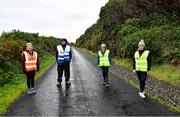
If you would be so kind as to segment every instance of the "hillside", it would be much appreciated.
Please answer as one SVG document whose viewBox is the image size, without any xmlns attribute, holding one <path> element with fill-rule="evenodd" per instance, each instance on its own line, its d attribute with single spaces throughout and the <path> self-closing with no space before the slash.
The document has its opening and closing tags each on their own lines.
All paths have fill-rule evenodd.
<svg viewBox="0 0 180 117">
<path fill-rule="evenodd" d="M 99 17 L 100 16 L 99 20 L 93 25 L 89 28 L 86 31 L 76 42 L 76 46 L 89 49 L 93 51 L 97 51 L 101 43 L 106 43 L 110 49 L 114 57 L 131 59 L 134 53 L 137 48 L 137 45 L 140 39 L 144 39 L 146 43 L 146 48 L 150 50 L 152 54 L 153 58 L 153 63 L 158 64 L 169 64 L 180 65 L 180 0 L 110 0 L 101 10 Z"/>
</svg>

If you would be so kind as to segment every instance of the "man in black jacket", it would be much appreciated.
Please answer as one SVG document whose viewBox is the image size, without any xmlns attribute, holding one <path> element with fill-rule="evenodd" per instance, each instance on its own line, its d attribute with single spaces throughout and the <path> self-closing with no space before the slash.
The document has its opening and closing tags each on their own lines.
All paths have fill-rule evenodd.
<svg viewBox="0 0 180 117">
<path fill-rule="evenodd" d="M 72 54 L 70 46 L 68 44 L 67 39 L 61 39 L 61 44 L 57 46 L 56 53 L 56 60 L 58 64 L 57 68 L 58 74 L 58 80 L 57 78 L 58 84 L 56 85 L 61 85 L 62 80 L 63 72 L 65 72 L 65 79 L 66 85 L 70 85 L 72 83 L 68 80 L 70 80 L 70 64 L 72 56 Z"/>
</svg>

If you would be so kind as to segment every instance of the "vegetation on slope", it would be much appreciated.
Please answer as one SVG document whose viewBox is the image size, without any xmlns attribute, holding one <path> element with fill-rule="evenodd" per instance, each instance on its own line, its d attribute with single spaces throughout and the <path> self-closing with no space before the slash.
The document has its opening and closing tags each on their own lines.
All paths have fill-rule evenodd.
<svg viewBox="0 0 180 117">
<path fill-rule="evenodd" d="M 176 64 L 180 64 L 180 5 L 180 0 L 111 0 L 101 9 L 100 18 L 96 24 L 87 29 L 85 33 L 76 41 L 76 46 L 86 48 L 93 51 L 97 50 L 101 43 L 106 43 L 112 51 L 114 56 L 121 58 L 132 58 L 134 52 L 137 48 L 137 45 L 140 39 L 145 39 L 147 49 L 150 49 L 153 57 L 153 62 L 157 64 L 169 63 Z"/>
</svg>

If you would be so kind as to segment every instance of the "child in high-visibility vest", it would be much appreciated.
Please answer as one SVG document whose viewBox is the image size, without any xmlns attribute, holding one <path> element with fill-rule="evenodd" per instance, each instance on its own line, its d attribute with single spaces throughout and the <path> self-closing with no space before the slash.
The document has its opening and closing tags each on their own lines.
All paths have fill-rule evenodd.
<svg viewBox="0 0 180 117">
<path fill-rule="evenodd" d="M 108 75 L 109 66 L 113 65 L 112 64 L 112 59 L 110 55 L 109 50 L 106 49 L 106 45 L 104 44 L 102 44 L 101 47 L 100 51 L 98 53 L 97 61 L 97 65 L 101 67 L 102 72 L 103 76 L 104 79 L 103 84 L 104 85 L 108 87 L 109 86 Z"/>
<path fill-rule="evenodd" d="M 151 66 L 151 58 L 149 50 L 145 50 L 145 44 L 144 40 L 141 40 L 138 45 L 138 50 L 135 52 L 133 62 L 133 72 L 136 73 L 140 83 L 140 90 L 139 94 L 141 98 L 146 98 L 144 90 L 145 88 L 145 80 L 146 82 L 148 75 L 149 77 Z"/>
</svg>

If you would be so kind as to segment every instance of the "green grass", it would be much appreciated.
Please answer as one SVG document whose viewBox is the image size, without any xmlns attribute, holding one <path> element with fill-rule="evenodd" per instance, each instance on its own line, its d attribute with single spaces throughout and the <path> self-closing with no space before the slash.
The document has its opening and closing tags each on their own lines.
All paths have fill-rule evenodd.
<svg viewBox="0 0 180 117">
<path fill-rule="evenodd" d="M 172 65 L 161 65 L 157 66 L 153 66 L 151 72 L 151 76 L 152 74 L 153 78 L 157 78 L 159 80 L 163 80 L 175 85 L 179 85 L 180 84 L 179 80 L 180 82 L 180 69 Z M 180 112 L 180 108 L 176 107 L 169 102 L 164 101 L 164 100 L 157 96 L 152 92 L 150 91 L 146 91 L 147 96 L 154 100 L 158 101 L 161 104 L 166 106 L 171 110 L 176 112 Z M 128 59 L 121 59 L 113 58 L 113 62 L 116 64 L 132 70 L 132 60 Z M 131 80 L 127 79 L 123 79 L 124 81 L 132 86 L 136 89 L 139 89 L 139 85 L 137 84 Z M 97 54 L 89 50 L 82 48 L 78 48 L 81 50 L 85 52 L 87 52 L 92 55 L 94 56 L 98 55 Z M 119 77 L 119 75 L 112 71 L 112 73 L 118 77 Z"/>
<path fill-rule="evenodd" d="M 152 65 L 151 71 L 151 75 L 154 79 L 155 78 L 159 80 L 163 80 L 171 84 L 178 86 L 180 85 L 180 68 L 173 65 L 168 64 L 165 64 L 161 65 Z M 128 59 L 117 58 L 113 58 L 113 62 L 118 65 L 120 65 L 131 70 L 132 70 L 132 60 Z M 87 52 L 92 55 L 96 56 L 97 54 L 93 52 L 83 48 L 79 48 L 82 50 Z"/>
<path fill-rule="evenodd" d="M 77 48 L 75 49 L 80 49 L 81 50 L 89 53 L 94 56 L 97 56 L 97 53 L 95 53 L 89 50 L 82 48 Z"/>
<path fill-rule="evenodd" d="M 132 70 L 132 60 L 128 59 L 124 59 L 120 58 L 116 59 L 118 58 L 114 58 L 113 60 L 115 64 L 120 65 L 124 67 Z"/>
<path fill-rule="evenodd" d="M 180 69 L 178 67 L 168 64 L 165 64 L 161 65 L 153 65 L 151 69 L 151 75 L 152 77 L 157 79 L 159 80 L 163 80 L 171 84 L 178 86 L 180 85 Z M 132 61 L 128 59 L 116 59 L 115 57 L 114 61 L 116 65 L 117 64 L 132 70 Z"/>
<path fill-rule="evenodd" d="M 180 68 L 176 66 L 169 64 L 165 64 L 161 65 L 152 65 L 150 76 L 151 74 L 152 78 L 155 78 L 159 80 L 163 80 L 171 84 L 178 86 L 180 85 Z M 131 70 L 132 70 L 132 60 L 128 59 L 117 58 L 113 58 L 113 62 L 118 65 L 120 65 Z M 96 56 L 97 54 L 89 50 L 82 48 L 80 48 L 80 49 L 89 53 L 92 55 Z"/>
<path fill-rule="evenodd" d="M 10 105 L 18 99 L 19 99 L 19 98 L 23 92 L 25 92 L 27 88 L 26 84 L 26 80 L 25 75 L 22 75 L 22 80 L 19 80 L 18 86 L 17 84 L 8 84 L 0 88 L 0 115 L 3 115 L 7 110 Z M 39 72 L 36 75 L 36 80 L 40 78 L 55 62 L 55 57 L 53 56 L 45 56 L 42 60 L 41 58 L 40 64 L 40 68 L 41 68 Z"/>
<path fill-rule="evenodd" d="M 153 76 L 158 79 L 161 80 L 163 80 L 175 85 L 179 86 L 180 84 L 180 69 L 172 65 L 168 64 L 163 64 L 165 65 L 157 65 L 152 67 L 152 74 L 151 72 L 152 76 Z"/>
</svg>

